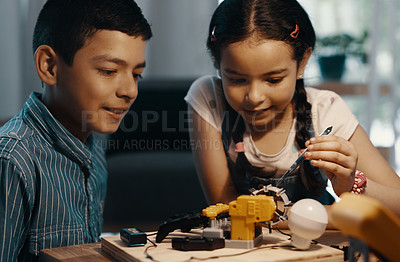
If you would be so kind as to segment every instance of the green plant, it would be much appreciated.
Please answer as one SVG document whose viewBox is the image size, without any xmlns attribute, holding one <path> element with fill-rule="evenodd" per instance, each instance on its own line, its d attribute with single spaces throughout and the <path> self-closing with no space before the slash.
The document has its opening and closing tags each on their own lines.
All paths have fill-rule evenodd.
<svg viewBox="0 0 400 262">
<path fill-rule="evenodd" d="M 317 46 L 316 46 L 319 56 L 324 56 L 347 55 L 352 55 L 360 57 L 361 61 L 365 63 L 367 60 L 367 53 L 365 47 L 365 43 L 368 37 L 368 33 L 366 31 L 359 37 L 355 37 L 349 34 L 344 33 L 342 34 L 338 34 L 317 38 Z"/>
</svg>

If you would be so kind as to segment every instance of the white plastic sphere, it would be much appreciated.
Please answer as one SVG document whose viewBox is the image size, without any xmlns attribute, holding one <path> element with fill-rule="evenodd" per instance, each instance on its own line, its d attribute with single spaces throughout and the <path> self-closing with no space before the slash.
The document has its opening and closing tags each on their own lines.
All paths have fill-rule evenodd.
<svg viewBox="0 0 400 262">
<path fill-rule="evenodd" d="M 328 215 L 326 210 L 324 206 L 319 202 L 315 200 L 311 199 L 302 199 L 294 204 L 289 212 L 288 217 L 288 226 L 292 233 L 292 245 L 299 249 L 308 249 L 312 240 L 320 237 L 324 233 L 326 226 L 328 222 Z"/>
</svg>

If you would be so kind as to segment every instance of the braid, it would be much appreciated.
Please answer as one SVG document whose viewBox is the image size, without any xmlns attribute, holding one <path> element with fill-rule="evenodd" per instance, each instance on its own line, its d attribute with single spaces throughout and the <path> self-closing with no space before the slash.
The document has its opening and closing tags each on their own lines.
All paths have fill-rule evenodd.
<svg viewBox="0 0 400 262">
<path fill-rule="evenodd" d="M 296 85 L 295 104 L 296 118 L 297 118 L 296 125 L 296 142 L 300 148 L 305 148 L 305 142 L 310 139 L 310 131 L 312 127 L 311 110 L 311 105 L 307 100 L 307 96 L 306 91 L 304 87 L 304 83 L 303 79 L 298 79 Z M 314 195 L 318 195 L 323 191 L 321 190 L 326 186 L 320 182 L 317 178 L 320 172 L 316 172 L 314 168 L 311 166 L 310 161 L 304 161 L 300 166 L 300 174 L 301 180 L 307 190 Z"/>
</svg>

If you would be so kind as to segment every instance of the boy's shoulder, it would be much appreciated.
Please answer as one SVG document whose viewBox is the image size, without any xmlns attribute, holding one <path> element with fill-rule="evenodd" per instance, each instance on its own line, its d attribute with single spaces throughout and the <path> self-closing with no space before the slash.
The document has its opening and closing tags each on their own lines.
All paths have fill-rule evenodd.
<svg viewBox="0 0 400 262">
<path fill-rule="evenodd" d="M 22 159 L 26 157 L 27 155 L 32 154 L 32 147 L 38 143 L 40 143 L 40 139 L 35 138 L 35 132 L 25 122 L 21 112 L 20 112 L 7 122 L 0 128 L 0 158 L 10 160 L 14 160 L 18 158 Z"/>
</svg>

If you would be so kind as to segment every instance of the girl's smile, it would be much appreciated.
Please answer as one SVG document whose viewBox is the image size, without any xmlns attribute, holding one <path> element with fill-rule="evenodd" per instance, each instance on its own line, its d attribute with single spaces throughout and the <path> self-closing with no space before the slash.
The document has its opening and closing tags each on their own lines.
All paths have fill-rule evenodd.
<svg viewBox="0 0 400 262">
<path fill-rule="evenodd" d="M 266 116 L 266 114 L 268 114 L 271 109 L 271 107 L 267 107 L 269 108 L 261 109 L 244 109 L 242 113 L 252 118 L 261 118 Z"/>
</svg>

